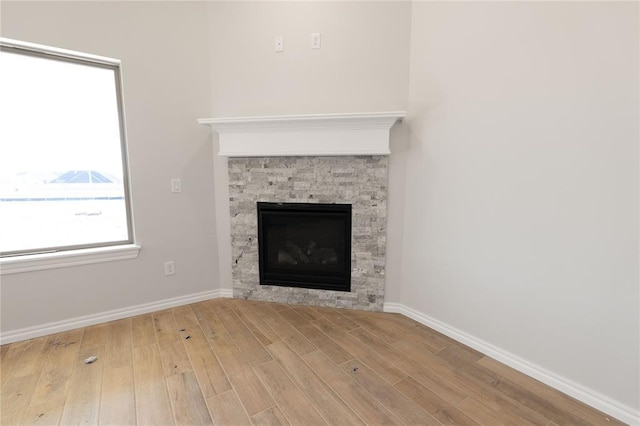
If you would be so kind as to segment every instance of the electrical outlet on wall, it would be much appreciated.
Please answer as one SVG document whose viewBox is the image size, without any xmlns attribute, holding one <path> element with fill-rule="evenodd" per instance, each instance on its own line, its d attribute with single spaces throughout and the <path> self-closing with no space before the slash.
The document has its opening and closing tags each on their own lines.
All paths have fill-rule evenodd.
<svg viewBox="0 0 640 426">
<path fill-rule="evenodd" d="M 165 263 L 164 261 L 164 266 L 165 276 L 175 275 L 175 265 L 174 261 L 166 261 Z"/>
<path fill-rule="evenodd" d="M 173 193 L 180 193 L 182 190 L 181 179 L 177 178 L 173 179 L 171 179 L 171 189 Z"/>
<path fill-rule="evenodd" d="M 282 36 L 276 36 L 274 42 L 274 48 L 275 52 L 283 52 L 284 50 L 284 37 Z"/>
<path fill-rule="evenodd" d="M 312 49 L 320 49 L 321 47 L 321 34 L 319 33 L 313 33 L 311 34 L 310 45 Z"/>
</svg>

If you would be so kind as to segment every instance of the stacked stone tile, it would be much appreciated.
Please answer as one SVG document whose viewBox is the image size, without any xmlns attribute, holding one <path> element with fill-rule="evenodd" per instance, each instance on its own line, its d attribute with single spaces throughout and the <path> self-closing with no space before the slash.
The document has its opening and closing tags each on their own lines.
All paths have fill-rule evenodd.
<svg viewBox="0 0 640 426">
<path fill-rule="evenodd" d="M 298 304 L 349 308 L 378 311 L 382 310 L 384 295 L 388 161 L 387 156 L 348 156 L 344 157 L 285 157 L 229 158 L 229 177 L 231 228 L 233 293 L 236 298 Z M 352 204 L 352 235 L 351 292 L 344 292 L 275 286 L 260 286 L 257 235 L 257 210 L 256 205 L 257 201 L 272 202 L 328 203 Z"/>
</svg>

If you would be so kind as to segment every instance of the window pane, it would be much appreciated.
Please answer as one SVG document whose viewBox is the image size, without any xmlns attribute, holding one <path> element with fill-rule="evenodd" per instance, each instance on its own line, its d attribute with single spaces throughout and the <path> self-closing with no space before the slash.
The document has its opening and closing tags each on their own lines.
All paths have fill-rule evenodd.
<svg viewBox="0 0 640 426">
<path fill-rule="evenodd" d="M 126 183 L 118 106 L 117 76 L 115 67 L 2 51 L 0 59 L 0 252 L 35 251 L 66 246 L 89 246 L 130 241 L 125 187 Z"/>
</svg>

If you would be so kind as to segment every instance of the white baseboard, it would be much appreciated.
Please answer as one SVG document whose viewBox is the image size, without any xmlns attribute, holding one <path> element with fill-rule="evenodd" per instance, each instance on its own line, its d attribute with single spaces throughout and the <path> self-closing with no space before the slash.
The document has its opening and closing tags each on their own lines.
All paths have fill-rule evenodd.
<svg viewBox="0 0 640 426">
<path fill-rule="evenodd" d="M 78 328 L 138 315 L 210 299 L 233 296 L 232 290 L 226 289 L 220 289 L 218 290 L 209 291 L 138 305 L 104 312 L 45 324 L 11 331 L 0 334 L 0 344 L 6 344 L 70 330 Z"/>
<path fill-rule="evenodd" d="M 217 291 L 219 291 L 219 295 L 216 297 L 227 298 L 233 298 L 233 289 L 221 289 Z"/>
<path fill-rule="evenodd" d="M 640 413 L 629 407 L 601 394 L 567 379 L 473 336 L 404 305 L 395 303 L 384 303 L 383 312 L 398 313 L 408 317 L 478 351 L 546 384 L 578 400 L 631 425 L 640 425 Z"/>
</svg>

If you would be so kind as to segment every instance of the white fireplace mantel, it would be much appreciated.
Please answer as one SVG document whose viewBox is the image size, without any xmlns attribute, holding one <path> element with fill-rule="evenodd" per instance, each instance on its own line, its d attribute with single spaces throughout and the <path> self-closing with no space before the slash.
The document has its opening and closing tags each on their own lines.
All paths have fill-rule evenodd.
<svg viewBox="0 0 640 426">
<path fill-rule="evenodd" d="M 396 121 L 400 121 L 407 115 L 403 110 L 393 112 L 332 114 L 250 117 L 208 118 L 198 119 L 198 123 L 211 126 L 219 135 L 219 156 L 236 157 L 301 156 L 389 155 L 389 131 Z"/>
</svg>

